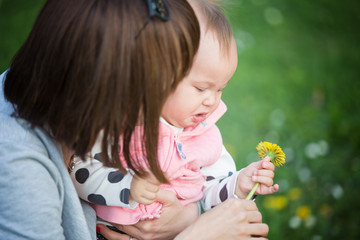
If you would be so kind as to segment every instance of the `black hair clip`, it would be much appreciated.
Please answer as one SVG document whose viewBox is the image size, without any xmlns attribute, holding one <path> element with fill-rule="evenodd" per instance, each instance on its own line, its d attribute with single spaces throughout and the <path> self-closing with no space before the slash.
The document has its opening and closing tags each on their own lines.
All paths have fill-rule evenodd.
<svg viewBox="0 0 360 240">
<path fill-rule="evenodd" d="M 147 25 L 152 18 L 157 17 L 163 21 L 168 21 L 170 18 L 170 13 L 168 5 L 169 4 L 165 1 L 167 0 L 146 0 L 149 12 L 149 15 L 146 21 L 135 37 L 136 40 L 140 34 Z"/>
<path fill-rule="evenodd" d="M 168 5 L 166 1 L 167 0 L 147 0 L 147 3 L 149 11 L 149 18 L 158 17 L 162 20 L 164 21 L 168 21 L 170 18 L 170 13 Z"/>
</svg>

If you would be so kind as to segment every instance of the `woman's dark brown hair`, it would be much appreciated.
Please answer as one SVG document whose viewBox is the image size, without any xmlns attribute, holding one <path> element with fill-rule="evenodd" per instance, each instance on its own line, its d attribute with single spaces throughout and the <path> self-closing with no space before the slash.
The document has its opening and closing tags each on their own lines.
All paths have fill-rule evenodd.
<svg viewBox="0 0 360 240">
<path fill-rule="evenodd" d="M 104 165 L 124 169 L 119 160 L 119 136 L 123 138 L 122 147 L 128 166 L 137 172 L 138 161 L 129 155 L 129 143 L 135 126 L 139 123 L 144 123 L 144 146 L 149 167 L 156 177 L 162 182 L 167 182 L 157 162 L 157 151 L 159 118 L 164 101 L 177 84 L 188 72 L 198 47 L 200 35 L 199 25 L 194 13 L 186 0 L 168 0 L 172 19 L 166 22 L 156 18 L 152 19 L 140 33 L 139 32 L 148 18 L 148 9 L 144 0 L 48 0 L 39 15 L 29 36 L 13 60 L 5 80 L 4 89 L 6 99 L 15 106 L 15 115 L 28 121 L 35 127 L 45 127 L 53 136 L 55 140 L 73 150 L 77 156 L 84 158 L 94 144 L 100 132 L 103 134 L 102 141 L 103 156 L 102 161 Z"/>
</svg>

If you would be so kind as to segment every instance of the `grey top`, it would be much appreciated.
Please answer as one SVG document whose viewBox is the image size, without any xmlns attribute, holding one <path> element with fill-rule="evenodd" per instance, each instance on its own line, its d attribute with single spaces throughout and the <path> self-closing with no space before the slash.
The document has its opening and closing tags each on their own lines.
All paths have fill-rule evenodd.
<svg viewBox="0 0 360 240">
<path fill-rule="evenodd" d="M 91 207 L 80 201 L 65 165 L 60 147 L 44 129 L 38 128 L 32 129 L 26 121 L 12 117 L 13 107 L 4 98 L 3 89 L 4 73 L 0 77 L 0 186 L 0 239 L 35 239 L 39 240 L 60 239 L 88 240 L 96 238 L 95 229 L 96 219 L 95 214 Z"/>
</svg>

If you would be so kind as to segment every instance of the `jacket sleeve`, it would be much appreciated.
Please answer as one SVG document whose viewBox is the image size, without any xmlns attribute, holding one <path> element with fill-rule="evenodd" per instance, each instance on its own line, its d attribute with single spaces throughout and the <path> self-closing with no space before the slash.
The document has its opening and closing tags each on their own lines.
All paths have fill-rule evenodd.
<svg viewBox="0 0 360 240">
<path fill-rule="evenodd" d="M 78 194 L 80 198 L 87 202 L 102 205 L 123 207 L 133 209 L 139 204 L 133 201 L 129 201 L 130 185 L 133 177 L 130 171 L 125 174 L 121 173 L 118 169 L 105 167 L 96 155 L 92 158 L 88 158 L 85 162 L 79 159 L 75 159 L 75 166 L 71 173 L 71 177 Z"/>
<path fill-rule="evenodd" d="M 201 200 L 201 204 L 202 208 L 206 211 L 219 204 L 229 198 L 234 197 L 236 198 L 235 194 L 234 194 L 237 181 L 237 177 L 239 172 L 236 172 L 236 168 L 235 163 L 233 159 L 224 146 L 223 147 L 222 152 L 219 159 L 213 164 L 207 167 L 203 167 L 201 170 L 202 174 L 207 178 L 204 184 L 204 195 Z"/>
<path fill-rule="evenodd" d="M 8 155 L 4 157 L 2 150 L 6 149 L 0 147 L 0 154 L 2 158 L 0 165 L 0 191 L 1 195 L 0 200 L 0 239 L 5 239 L 28 240 L 33 239 L 42 240 L 49 239 L 64 240 L 65 238 L 62 226 L 62 196 L 63 186 L 61 181 L 56 181 L 57 176 L 52 176 L 48 170 L 41 163 L 30 157 L 26 158 L 16 156 L 17 152 L 13 151 L 12 156 Z M 52 174 L 56 174 L 55 170 Z"/>
</svg>

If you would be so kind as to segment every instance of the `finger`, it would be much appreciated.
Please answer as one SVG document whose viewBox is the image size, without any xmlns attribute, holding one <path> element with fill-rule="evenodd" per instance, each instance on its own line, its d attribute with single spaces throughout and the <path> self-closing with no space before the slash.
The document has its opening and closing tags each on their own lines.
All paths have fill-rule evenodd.
<svg viewBox="0 0 360 240">
<path fill-rule="evenodd" d="M 279 188 L 278 185 L 275 185 L 270 187 L 262 186 L 260 187 L 256 193 L 261 195 L 265 195 L 272 194 L 277 192 Z"/>
<path fill-rule="evenodd" d="M 266 156 L 266 157 L 261 160 L 261 161 L 266 162 L 270 162 L 270 160 L 271 160 L 269 156 Z"/>
<path fill-rule="evenodd" d="M 148 205 L 154 203 L 157 198 L 157 194 L 155 193 L 145 192 L 143 193 L 142 194 L 142 195 L 138 197 L 137 202 L 141 204 Z"/>
<path fill-rule="evenodd" d="M 247 211 L 257 211 L 258 209 L 255 202 L 251 200 L 238 199 L 237 198 L 236 203 L 238 203 L 238 207 L 243 208 L 240 210 L 244 210 L 243 209 Z"/>
<path fill-rule="evenodd" d="M 275 175 L 273 171 L 269 170 L 258 170 L 253 172 L 253 176 L 261 176 L 270 178 L 274 178 Z"/>
<path fill-rule="evenodd" d="M 253 176 L 252 179 L 253 182 L 257 182 L 264 185 L 268 187 L 271 187 L 274 183 L 272 178 L 261 176 Z"/>
<path fill-rule="evenodd" d="M 106 226 L 102 224 L 98 224 L 97 227 L 97 231 L 107 239 L 110 240 L 128 240 L 130 238 L 129 235 L 120 233 L 112 230 L 107 227 Z"/>
<path fill-rule="evenodd" d="M 148 192 L 156 193 L 158 192 L 160 188 L 159 185 L 154 184 L 147 182 L 147 183 L 146 187 L 145 187 Z"/>
<path fill-rule="evenodd" d="M 278 191 L 279 189 L 279 185 L 277 184 L 276 183 L 273 187 L 273 192 L 271 193 L 274 193 Z"/>
<path fill-rule="evenodd" d="M 138 203 L 145 205 L 149 205 L 155 202 L 153 201 L 155 200 L 144 199 L 146 198 L 143 198 L 139 199 Z"/>
<path fill-rule="evenodd" d="M 142 193 L 141 197 L 148 200 L 153 201 L 155 201 L 157 198 L 157 194 L 156 192 L 152 192 L 146 191 Z"/>
<path fill-rule="evenodd" d="M 256 169 L 261 169 L 263 168 L 262 164 L 263 166 L 263 160 L 258 160 L 260 161 L 254 162 L 248 165 L 248 168 L 253 169 L 253 168 Z"/>
<path fill-rule="evenodd" d="M 250 211 L 246 214 L 248 215 L 247 217 L 247 221 L 250 223 L 261 223 L 262 221 L 262 214 L 258 211 Z"/>
<path fill-rule="evenodd" d="M 264 159 L 263 161 L 262 159 L 261 166 L 263 169 L 268 169 L 273 171 L 274 169 L 275 171 L 275 165 L 271 162 Z"/>
<path fill-rule="evenodd" d="M 163 203 L 164 206 L 173 204 L 176 199 L 176 197 L 175 193 L 171 192 L 166 190 L 160 189 L 157 194 L 156 200 L 162 203 Z"/>
<path fill-rule="evenodd" d="M 136 235 L 138 237 L 139 237 L 143 234 L 141 229 L 137 226 L 144 221 L 141 221 L 134 225 L 124 225 L 112 224 L 121 231 L 127 234 L 129 235 L 127 236 L 133 236 L 134 240 Z"/>
<path fill-rule="evenodd" d="M 267 224 L 261 223 L 251 223 L 253 224 L 248 224 L 246 228 L 249 234 L 249 235 L 262 237 L 266 237 L 269 231 L 269 228 Z M 260 238 L 250 238 L 252 239 L 256 239 L 258 240 Z"/>
</svg>

